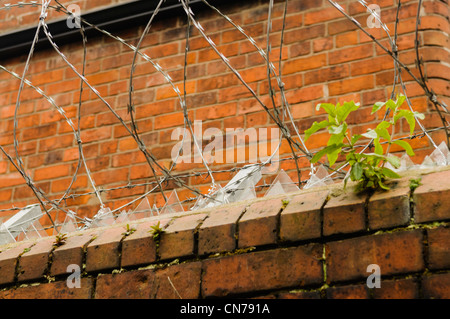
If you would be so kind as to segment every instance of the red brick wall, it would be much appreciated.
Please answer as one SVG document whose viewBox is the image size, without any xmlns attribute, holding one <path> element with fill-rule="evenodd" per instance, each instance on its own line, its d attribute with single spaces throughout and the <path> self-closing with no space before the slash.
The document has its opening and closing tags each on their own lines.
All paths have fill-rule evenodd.
<svg viewBox="0 0 450 319">
<path fill-rule="evenodd" d="M 327 101 L 334 102 L 354 99 L 364 106 L 348 120 L 352 125 L 352 133 L 364 131 L 380 120 L 380 114 L 370 115 L 372 103 L 389 99 L 393 78 L 393 64 L 391 59 L 366 36 L 326 1 L 289 0 L 282 59 L 282 71 L 287 95 L 296 124 L 301 132 L 323 116 L 313 108 L 319 102 Z M 195 29 L 192 33 L 188 58 L 187 88 L 189 113 L 192 120 L 203 120 L 204 127 L 231 128 L 268 127 L 273 123 Z M 31 88 L 24 89 L 18 119 L 19 150 L 24 160 L 24 165 L 38 186 L 52 198 L 60 198 L 74 174 L 78 159 L 78 149 L 70 128 L 56 111 Z M 81 137 L 88 166 L 97 186 L 107 188 L 148 182 L 152 175 L 137 145 L 107 108 L 85 87 L 82 97 Z M 182 112 L 171 88 L 149 63 L 140 61 L 136 69 L 134 81 L 137 120 L 141 135 L 149 150 L 163 165 L 170 165 L 170 151 L 177 141 L 171 141 L 171 130 L 183 126 Z M 104 37 L 88 39 L 86 75 L 89 81 L 127 122 L 128 83 L 132 52 L 117 41 Z M 448 3 L 441 1 L 424 1 L 420 29 L 421 51 L 430 85 L 442 101 L 448 102 L 449 57 L 448 52 Z M 230 25 L 211 11 L 206 9 L 195 13 L 208 34 L 264 102 L 269 100 L 265 63 L 251 45 Z M 75 122 L 78 100 L 79 79 L 51 49 L 34 53 L 28 78 L 54 99 Z M 155 23 L 143 43 L 143 49 L 170 74 L 177 86 L 182 90 L 185 36 L 185 17 L 171 17 Z M 267 1 L 243 1 L 219 6 L 265 49 Z M 1 155 L 0 160 L 0 209 L 24 206 L 37 201 L 13 166 Z M 0 144 L 13 156 L 13 118 L 19 82 L 6 73 L 0 72 Z M 402 1 L 399 29 L 399 59 L 414 70 L 414 35 L 417 1 Z M 403 71 L 408 92 L 415 109 L 426 114 L 424 124 L 428 129 L 443 125 L 419 86 Z M 112 208 L 121 206 L 150 189 L 149 185 L 101 193 L 105 204 Z M 100 205 L 92 194 L 67 199 L 64 203 L 82 216 L 94 216 Z M 31 10 L 26 8 L 0 12 L 2 31 L 27 25 L 29 17 L 21 14 Z M 274 9 L 272 42 L 274 59 L 278 56 L 284 2 L 277 1 Z M 82 68 L 82 41 L 60 47 L 62 51 L 77 68 Z M 433 150 L 427 138 L 417 138 L 410 141 L 417 155 L 413 160 L 418 163 Z M 396 5 L 393 0 L 376 1 L 382 8 L 382 18 L 393 31 Z M 368 15 L 363 7 L 355 1 L 337 1 L 364 25 Z M 73 187 L 73 192 L 80 194 L 92 192 L 83 167 Z M 184 181 L 206 193 L 210 179 L 204 175 L 185 177 Z M 0 61 L 5 67 L 20 74 L 27 55 Z M 116 34 L 135 45 L 143 29 L 141 25 Z M 326 143 L 324 135 L 316 134 L 307 143 L 312 152 Z M 174 173 L 183 173 L 194 170 L 205 172 L 202 164 L 178 165 Z M 293 161 L 283 161 L 279 167 L 289 172 L 293 179 L 297 178 Z M 233 176 L 233 172 L 215 173 L 216 182 L 225 183 Z M 304 173 L 302 178 L 307 179 L 309 163 L 304 159 L 298 162 Z M 386 37 L 382 31 L 371 29 L 372 33 L 386 46 Z M 163 204 L 162 196 L 157 192 L 148 198 L 159 206 Z M 108 4 L 114 1 L 85 1 L 91 8 Z M 431 133 L 437 144 L 444 139 L 443 131 Z M 178 192 L 181 200 L 192 197 L 192 193 L 185 189 Z M 211 166 L 215 169 L 231 169 L 235 164 Z M 15 212 L 1 210 L 0 218 L 7 218 Z M 283 143 L 281 154 L 290 156 L 290 149 Z M 405 136 L 408 131 L 404 128 L 398 133 Z M 20 17 L 12 27 L 14 17 Z"/>
<path fill-rule="evenodd" d="M 189 299 L 217 297 L 328 299 L 353 298 L 393 299 L 450 298 L 450 169 L 440 171 L 414 172 L 391 184 L 392 191 L 356 196 L 351 184 L 346 192 L 342 192 L 342 184 L 223 206 L 209 210 L 147 218 L 130 223 L 127 228 L 125 224 L 68 234 L 67 239 L 60 245 L 55 246 L 56 237 L 49 237 L 36 241 L 27 241 L 0 247 L 0 298 L 97 298 L 152 298 Z M 367 267 L 372 264 L 380 266 L 381 288 L 369 288 L 366 283 L 371 272 L 367 272 Z M 78 265 L 81 274 L 78 288 L 69 287 L 73 273 L 67 269 L 68 265 Z M 149 231 L 158 221 L 164 231 L 156 241 Z M 411 188 L 410 179 L 420 179 L 422 186 Z"/>
</svg>

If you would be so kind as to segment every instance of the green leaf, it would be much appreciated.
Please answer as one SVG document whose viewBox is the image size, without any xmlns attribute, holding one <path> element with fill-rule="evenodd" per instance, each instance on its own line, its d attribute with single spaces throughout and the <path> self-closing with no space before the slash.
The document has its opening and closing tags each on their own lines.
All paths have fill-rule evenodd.
<svg viewBox="0 0 450 319">
<path fill-rule="evenodd" d="M 377 136 L 383 138 L 388 141 L 391 141 L 391 137 L 387 129 L 385 128 L 378 128 L 374 130 L 377 134 Z"/>
<path fill-rule="evenodd" d="M 415 111 L 413 112 L 415 113 L 413 113 L 415 117 L 421 120 L 424 120 L 425 119 L 425 115 L 422 113 Z"/>
<path fill-rule="evenodd" d="M 388 108 L 395 112 L 396 110 L 396 103 L 392 100 L 391 99 L 387 101 L 385 105 L 388 107 L 386 108 Z"/>
<path fill-rule="evenodd" d="M 328 127 L 328 130 L 330 134 L 337 135 L 342 133 L 345 127 L 345 131 L 347 127 L 346 123 L 344 123 L 338 126 L 332 125 Z"/>
<path fill-rule="evenodd" d="M 377 133 L 375 132 L 377 131 L 370 129 L 372 130 L 369 130 L 365 133 L 364 133 L 361 135 L 367 138 L 374 139 L 378 137 Z"/>
<path fill-rule="evenodd" d="M 406 96 L 405 96 L 401 94 L 399 94 L 398 96 L 397 94 L 396 107 L 398 108 L 403 104 L 406 99 Z"/>
<path fill-rule="evenodd" d="M 379 123 L 376 128 L 379 129 L 387 129 L 391 124 L 391 123 L 387 121 L 383 121 Z"/>
<path fill-rule="evenodd" d="M 410 156 L 414 156 L 415 154 L 410 144 L 405 141 L 401 140 L 397 140 L 392 143 L 401 146 L 404 150 L 405 148 L 406 153 Z"/>
<path fill-rule="evenodd" d="M 341 148 L 345 145 L 341 143 L 340 144 L 336 144 L 330 145 L 324 148 L 315 154 L 311 160 L 312 163 L 316 163 L 320 158 L 326 154 L 330 154 Z"/>
<path fill-rule="evenodd" d="M 352 146 L 363 136 L 359 134 L 356 134 L 352 136 L 351 141 Z"/>
<path fill-rule="evenodd" d="M 390 188 L 387 186 L 383 184 L 381 180 L 378 180 L 378 184 L 381 188 L 385 190 L 389 190 Z"/>
<path fill-rule="evenodd" d="M 352 181 L 357 181 L 361 179 L 362 178 L 363 170 L 361 163 L 357 162 L 351 167 L 351 169 L 350 176 Z"/>
<path fill-rule="evenodd" d="M 382 108 L 386 103 L 384 102 L 376 102 L 373 107 L 372 110 L 371 114 L 373 114 Z"/>
<path fill-rule="evenodd" d="M 341 151 L 341 148 L 339 148 L 333 152 L 327 154 L 327 156 L 329 163 L 330 166 L 334 165 L 337 160 L 339 155 Z"/>
<path fill-rule="evenodd" d="M 379 140 L 378 136 L 375 140 L 374 138 L 374 144 L 375 148 L 374 150 L 375 154 L 377 154 L 382 155 L 383 153 L 383 149 L 379 141 Z"/>
<path fill-rule="evenodd" d="M 330 103 L 321 103 L 316 106 L 316 111 L 320 110 L 320 108 L 322 108 L 330 115 L 334 118 L 336 117 L 335 110 L 336 109 L 335 105 L 334 105 Z"/>
<path fill-rule="evenodd" d="M 386 158 L 387 161 L 393 166 L 395 167 L 393 168 L 399 168 L 400 166 L 400 159 L 398 157 L 394 156 L 390 156 Z"/>
<path fill-rule="evenodd" d="M 399 110 L 397 114 L 394 117 L 394 124 L 402 117 L 404 117 L 408 123 L 410 128 L 410 133 L 413 134 L 415 126 L 415 120 L 414 113 L 408 110 Z"/>
<path fill-rule="evenodd" d="M 353 101 L 349 102 L 345 102 L 342 107 L 338 108 L 336 114 L 337 112 L 336 116 L 338 120 L 339 123 L 343 122 L 348 116 L 351 112 L 356 110 L 360 107 L 359 103 L 356 103 Z"/>
<path fill-rule="evenodd" d="M 314 133 L 330 125 L 330 123 L 326 120 L 319 122 L 314 122 L 310 128 L 305 131 L 305 141 Z"/>
<path fill-rule="evenodd" d="M 388 168 L 383 167 L 381 170 L 382 174 L 387 177 L 390 178 L 400 178 L 400 175 L 399 175 L 395 172 Z"/>
</svg>

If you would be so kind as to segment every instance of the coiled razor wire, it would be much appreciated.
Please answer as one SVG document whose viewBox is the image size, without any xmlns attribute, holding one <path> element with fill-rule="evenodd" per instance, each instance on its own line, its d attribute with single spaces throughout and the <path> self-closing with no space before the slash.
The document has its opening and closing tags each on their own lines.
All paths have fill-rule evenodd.
<svg viewBox="0 0 450 319">
<path fill-rule="evenodd" d="M 55 0 L 56 5 L 51 5 L 51 0 L 42 0 L 41 4 L 35 1 L 4 5 L 0 10 L 9 10 L 28 6 L 41 7 L 38 23 L 22 74 L 22 76 L 0 65 L 0 69 L 20 81 L 14 114 L 13 143 L 15 155 L 14 159 L 0 144 L 0 150 L 24 179 L 26 185 L 31 189 L 50 220 L 53 228 L 57 226 L 49 212 L 53 210 L 69 213 L 62 203 L 68 199 L 86 195 L 95 195 L 102 209 L 105 206 L 101 197 L 101 193 L 120 189 L 151 185 L 151 189 L 113 211 L 115 213 L 154 192 L 159 191 L 167 203 L 164 184 L 172 180 L 178 187 L 190 190 L 195 196 L 182 201 L 182 203 L 194 201 L 199 197 L 215 200 L 211 195 L 217 187 L 213 174 L 220 172 L 237 172 L 240 167 L 223 170 L 212 170 L 203 156 L 198 140 L 193 132 L 192 123 L 187 110 L 186 94 L 187 69 L 191 26 L 195 27 L 222 61 L 248 91 L 282 133 L 277 148 L 266 161 L 256 164 L 262 167 L 276 161 L 293 160 L 296 166 L 299 186 L 306 183 L 307 179 L 302 180 L 298 161 L 301 157 L 310 160 L 314 155 L 307 148 L 301 134 L 295 124 L 285 92 L 285 85 L 282 80 L 282 49 L 288 9 L 288 0 L 284 2 L 283 19 L 277 72 L 274 62 L 270 61 L 272 44 L 270 38 L 272 31 L 272 14 L 274 7 L 274 0 L 268 0 L 268 12 L 266 36 L 266 50 L 262 49 L 252 37 L 248 35 L 242 27 L 206 0 L 201 0 L 205 5 L 226 21 L 250 43 L 266 63 L 267 77 L 271 107 L 265 105 L 258 95 L 232 65 L 227 57 L 222 53 L 195 16 L 188 0 L 179 0 L 187 19 L 182 93 L 168 73 L 148 55 L 140 50 L 144 38 L 150 31 L 155 18 L 166 1 L 159 1 L 140 36 L 136 46 L 80 17 L 80 34 L 83 46 L 83 56 L 82 71 L 78 70 L 61 51 L 53 39 L 46 22 L 49 10 L 53 10 L 64 13 L 69 17 L 75 17 L 60 1 Z M 24 166 L 24 161 L 19 151 L 18 128 L 18 118 L 22 92 L 25 85 L 35 90 L 59 112 L 72 131 L 78 147 L 78 164 L 67 188 L 59 199 L 53 200 L 41 189 L 36 184 Z M 131 184 L 105 189 L 96 185 L 85 159 L 81 137 L 81 124 L 82 94 L 85 86 L 106 106 L 137 144 L 153 174 L 153 181 L 137 184 Z M 168 169 L 158 163 L 158 159 L 152 154 L 140 137 L 135 117 L 136 110 L 133 98 L 134 87 L 133 83 L 135 70 L 138 57 L 151 64 L 158 73 L 162 75 L 175 93 L 184 116 L 184 135 L 175 159 Z M 85 77 L 87 42 L 85 25 L 122 44 L 133 52 L 128 89 L 128 113 L 130 117 L 129 126 L 125 121 Z M 427 130 L 418 118 L 415 118 L 422 132 L 411 136 L 397 139 L 427 137 L 434 148 L 439 149 L 429 133 L 442 130 L 446 133 L 447 148 L 450 144 L 450 125 L 448 119 L 449 112 L 445 103 L 440 102 L 427 81 L 419 51 L 419 30 L 422 1 L 418 1 L 415 32 L 415 41 L 416 65 L 419 72 L 419 78 L 415 76 L 410 68 L 399 60 L 397 43 L 398 35 L 397 29 L 402 2 L 397 2 L 395 27 L 393 36 L 376 11 L 371 9 L 365 0 L 358 1 L 377 21 L 386 34 L 390 48 L 386 47 L 365 29 L 360 23 L 333 0 L 327 2 L 339 11 L 393 59 L 394 77 L 391 98 L 398 92 L 395 86 L 400 85 L 401 91 L 406 97 L 408 107 L 413 111 L 402 76 L 402 71 L 407 72 L 415 82 L 421 86 L 428 99 L 433 105 L 442 123 L 441 127 Z M 39 35 L 41 29 L 53 49 L 64 62 L 80 79 L 79 99 L 77 117 L 77 127 L 58 104 L 40 88 L 27 79 L 29 68 Z M 186 174 L 172 174 L 182 150 L 188 129 L 206 171 Z M 183 182 L 185 177 L 203 175 L 211 178 L 212 186 L 208 194 L 203 194 L 197 189 Z M 71 194 L 71 190 L 81 167 L 84 166 L 92 191 L 81 194 Z M 278 160 L 273 159 L 284 139 L 288 142 L 292 155 Z M 319 163 L 332 172 L 326 178 L 339 179 L 345 175 L 346 164 L 335 170 L 324 163 Z M 372 140 L 363 145 L 358 145 L 361 149 L 361 153 L 372 146 Z M 276 80 L 278 93 L 272 84 L 272 77 Z M 0 211 L 20 210 L 20 208 L 11 207 Z M 259 188 L 271 186 L 264 182 Z M 294 136 L 290 133 L 289 124 L 294 131 Z M 316 169 L 311 163 L 311 172 Z M 243 175 L 242 180 L 251 177 Z M 277 104 L 277 92 L 280 96 Z M 84 220 L 75 215 L 80 221 Z M 384 117 L 389 115 L 388 110 Z"/>
</svg>

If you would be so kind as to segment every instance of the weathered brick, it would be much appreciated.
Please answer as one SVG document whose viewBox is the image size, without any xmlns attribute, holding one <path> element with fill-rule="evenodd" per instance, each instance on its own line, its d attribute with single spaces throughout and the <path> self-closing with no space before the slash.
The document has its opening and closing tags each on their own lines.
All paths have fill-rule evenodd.
<svg viewBox="0 0 450 319">
<path fill-rule="evenodd" d="M 166 259 L 189 256 L 195 254 L 195 233 L 200 224 L 207 216 L 207 214 L 201 213 L 177 217 L 173 219 L 161 235 L 160 242 L 159 253 L 162 260 Z"/>
<path fill-rule="evenodd" d="M 447 170 L 430 174 L 424 175 L 421 181 L 422 185 L 415 189 L 413 196 L 414 206 L 414 217 L 415 221 L 420 223 L 424 222 L 449 219 L 450 217 L 450 210 L 447 208 L 450 207 L 450 170 Z"/>
<path fill-rule="evenodd" d="M 373 294 L 373 299 L 418 299 L 419 297 L 418 285 L 415 279 L 411 278 L 407 279 L 386 280 L 388 281 L 381 280 L 381 288 L 372 288 Z"/>
<path fill-rule="evenodd" d="M 428 267 L 431 269 L 443 269 L 450 268 L 450 228 L 441 227 L 434 229 L 427 229 L 428 241 Z"/>
<path fill-rule="evenodd" d="M 97 238 L 90 243 L 87 247 L 86 260 L 86 271 L 91 272 L 120 267 L 120 253 L 119 249 L 121 240 L 125 231 L 125 227 L 114 227 L 110 228 L 102 229 Z"/>
<path fill-rule="evenodd" d="M 281 198 L 276 198 L 268 200 L 257 202 L 250 205 L 239 221 L 238 226 L 238 248 L 269 244 L 273 244 L 277 242 L 277 229 L 279 221 L 279 216 L 282 206 L 282 202 Z"/>
<path fill-rule="evenodd" d="M 326 244 L 326 258 L 327 282 L 334 282 L 357 279 L 369 276 L 367 272 L 367 267 L 372 264 L 379 265 L 382 276 L 397 274 L 402 273 L 402 274 L 420 271 L 424 269 L 423 252 L 422 243 L 423 237 L 421 231 L 406 231 L 353 238 L 334 242 L 330 242 Z"/>
<path fill-rule="evenodd" d="M 156 243 L 151 232 L 151 226 L 155 226 L 159 223 L 161 228 L 164 228 L 171 219 L 163 219 L 158 221 L 154 220 L 136 224 L 131 226 L 136 229 L 133 233 L 125 238 L 122 242 L 121 267 L 123 267 L 154 263 L 157 258 L 157 250 Z"/>
<path fill-rule="evenodd" d="M 450 299 L 450 273 L 444 273 L 442 274 L 436 274 L 428 276 L 422 277 L 422 284 L 423 298 L 430 299 Z"/>
<path fill-rule="evenodd" d="M 323 235 L 326 236 L 337 234 L 356 232 L 365 230 L 365 205 L 366 195 L 358 195 L 354 193 L 353 189 L 347 189 L 346 192 L 336 197 L 333 195 L 323 208 Z"/>
<path fill-rule="evenodd" d="M 298 287 L 307 285 L 318 284 L 323 280 L 323 272 L 322 265 L 320 261 L 322 254 L 322 249 L 320 245 L 310 244 L 310 245 L 292 248 L 271 250 L 259 252 L 255 252 L 219 258 L 203 260 L 202 293 L 203 297 L 223 297 L 235 294 L 265 290 L 292 287 Z"/>
<path fill-rule="evenodd" d="M 277 297 L 279 299 L 320 299 L 320 292 L 318 291 L 290 291 L 292 292 L 287 292 L 279 293 Z"/>
<path fill-rule="evenodd" d="M 0 291 L 0 299 L 71 299 L 91 299 L 91 297 L 94 285 L 92 278 L 80 278 L 80 288 L 68 288 L 66 281 L 60 281 L 36 285 L 18 288 L 14 290 L 10 290 Z"/>
<path fill-rule="evenodd" d="M 211 253 L 234 250 L 236 247 L 236 229 L 237 223 L 243 212 L 245 211 L 247 204 L 234 206 L 228 206 L 213 212 L 207 217 L 199 229 L 198 234 L 198 253 L 201 255 Z"/>
<path fill-rule="evenodd" d="M 360 285 L 351 285 L 336 287 L 331 287 L 326 290 L 327 298 L 330 299 L 369 299 L 369 294 L 367 286 L 363 284 L 358 284 Z"/>
<path fill-rule="evenodd" d="M 17 260 L 22 253 L 30 248 L 34 244 L 30 242 L 21 242 L 21 243 L 13 245 L 4 250 L 0 253 L 0 274 L 1 272 L 0 281 L 0 285 L 4 284 L 13 283 L 15 278 L 16 264 Z"/>
<path fill-rule="evenodd" d="M 294 196 L 283 210 L 280 216 L 280 239 L 283 241 L 293 241 L 317 238 L 321 236 L 321 209 L 327 200 L 329 193 L 328 189 L 323 191 L 306 193 Z"/>
<path fill-rule="evenodd" d="M 378 229 L 406 225 L 409 221 L 410 217 L 409 192 L 410 194 L 409 178 L 404 178 L 404 179 L 390 183 L 389 182 L 390 191 L 376 191 L 370 198 L 368 204 L 368 223 L 370 229 Z"/>
<path fill-rule="evenodd" d="M 86 246 L 89 242 L 95 238 L 96 232 L 89 232 L 70 234 L 63 245 L 56 248 L 52 253 L 52 263 L 50 269 L 50 275 L 55 276 L 65 274 L 67 273 L 67 267 L 70 265 L 78 265 L 82 269 L 83 260 L 85 252 Z"/>
<path fill-rule="evenodd" d="M 184 264 L 170 266 L 164 269 L 152 270 L 138 270 L 115 274 L 100 275 L 97 280 L 95 295 L 95 299 L 180 299 L 191 299 L 198 298 L 200 294 L 200 286 L 201 262 L 193 262 Z"/>
<path fill-rule="evenodd" d="M 55 241 L 55 237 L 46 237 L 36 242 L 36 244 L 32 246 L 30 250 L 24 253 L 21 257 L 19 261 L 18 281 L 24 281 L 29 280 L 38 279 L 43 277 L 48 267 L 49 261 L 49 255 L 53 248 L 53 245 Z"/>
</svg>

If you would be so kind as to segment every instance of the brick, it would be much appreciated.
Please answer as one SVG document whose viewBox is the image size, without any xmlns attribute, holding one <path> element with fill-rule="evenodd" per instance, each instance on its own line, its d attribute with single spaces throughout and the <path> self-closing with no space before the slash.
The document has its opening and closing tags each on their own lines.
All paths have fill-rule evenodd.
<svg viewBox="0 0 450 319">
<path fill-rule="evenodd" d="M 450 299 L 450 273 L 444 273 L 442 274 L 436 274 L 428 276 L 422 278 L 422 284 L 423 298 L 428 299 Z"/>
<path fill-rule="evenodd" d="M 66 165 L 57 165 L 55 166 L 47 167 L 36 169 L 34 175 L 34 180 L 38 181 L 43 180 L 50 179 L 54 179 L 58 177 L 66 177 L 70 174 L 69 173 L 70 166 Z"/>
<path fill-rule="evenodd" d="M 334 82 L 328 84 L 329 92 L 330 96 L 338 95 L 352 92 L 356 92 L 364 90 L 374 88 L 374 79 L 373 75 L 365 75 L 367 76 L 362 76 L 355 78 L 341 80 Z"/>
<path fill-rule="evenodd" d="M 291 59 L 285 62 L 283 66 L 283 71 L 282 73 L 286 75 L 302 71 L 315 69 L 322 67 L 326 65 L 326 54 L 317 54 L 312 57 L 304 57 L 295 59 Z"/>
<path fill-rule="evenodd" d="M 415 189 L 413 196 L 414 206 L 414 221 L 419 223 L 438 220 L 450 219 L 450 210 L 447 208 L 450 207 L 450 170 L 445 170 L 447 171 L 438 172 L 426 175 L 424 175 L 421 181 L 422 185 Z"/>
<path fill-rule="evenodd" d="M 306 193 L 295 196 L 291 199 L 280 215 L 280 239 L 283 241 L 293 241 L 319 238 L 321 235 L 321 209 L 329 195 L 328 189 L 323 191 Z"/>
<path fill-rule="evenodd" d="M 81 233 L 74 233 L 69 235 L 63 245 L 56 248 L 52 253 L 52 263 L 50 269 L 50 275 L 55 276 L 65 274 L 67 273 L 67 267 L 72 264 L 80 266 L 81 269 L 83 265 L 83 260 L 87 244 L 94 239 L 97 234 L 94 232 L 85 232 Z"/>
<path fill-rule="evenodd" d="M 373 43 L 363 45 L 354 47 L 341 49 L 328 53 L 329 60 L 330 64 L 340 64 L 346 62 L 357 60 L 373 56 Z"/>
<path fill-rule="evenodd" d="M 11 246 L 6 249 L 2 247 L 2 251 L 0 254 L 0 274 L 1 272 L 0 281 L 0 285 L 6 284 L 14 282 L 16 269 L 16 264 L 17 260 L 24 251 L 32 246 L 32 243 L 28 242 L 21 242 L 21 243 Z"/>
<path fill-rule="evenodd" d="M 92 278 L 81 278 L 80 284 L 80 288 L 68 288 L 66 281 L 58 281 L 50 283 L 41 284 L 34 286 L 21 287 L 14 290 L 10 290 L 0 291 L 0 299 L 71 299 L 91 299 L 91 297 L 94 285 Z"/>
<path fill-rule="evenodd" d="M 333 242 L 326 243 L 326 255 L 327 282 L 336 282 L 363 278 L 367 278 L 370 274 L 366 272 L 368 266 L 372 264 L 376 264 L 380 266 L 381 275 L 383 276 L 416 272 L 424 269 L 422 242 L 423 237 L 421 231 L 404 231 L 400 232 L 354 238 Z"/>
<path fill-rule="evenodd" d="M 298 287 L 315 284 L 319 284 L 323 279 L 323 270 L 320 260 L 322 253 L 321 245 L 311 244 L 310 245 L 292 248 L 271 250 L 211 259 L 203 260 L 202 292 L 202 297 L 225 297 L 236 294 L 293 287 Z"/>
<path fill-rule="evenodd" d="M 279 221 L 279 216 L 282 206 L 282 202 L 280 198 L 272 199 L 254 203 L 248 207 L 238 224 L 238 248 L 270 244 L 273 244 L 277 242 L 277 229 Z"/>
<path fill-rule="evenodd" d="M 86 261 L 86 272 L 93 272 L 107 269 L 120 268 L 120 253 L 119 249 L 121 240 L 125 231 L 125 227 L 113 227 L 106 229 L 98 235 L 99 236 L 87 246 Z"/>
<path fill-rule="evenodd" d="M 337 234 L 356 232 L 365 230 L 365 205 L 366 195 L 358 195 L 354 193 L 353 189 L 347 188 L 347 190 L 342 194 L 336 197 L 332 196 L 323 208 L 323 235 L 326 236 Z"/>
<path fill-rule="evenodd" d="M 406 178 L 399 181 L 394 181 L 388 184 L 390 191 L 377 191 L 370 197 L 368 205 L 368 220 L 369 228 L 373 230 L 377 229 L 386 228 L 405 225 L 409 222 L 410 216 L 409 193 L 410 193 L 409 178 Z"/>
<path fill-rule="evenodd" d="M 418 285 L 415 279 L 409 277 L 409 279 L 383 280 L 381 282 L 381 288 L 372 288 L 373 294 L 373 299 L 418 299 L 419 297 Z"/>
<path fill-rule="evenodd" d="M 369 294 L 367 286 L 363 284 L 359 285 L 351 285 L 336 287 L 331 287 L 326 290 L 327 298 L 328 299 L 369 299 Z"/>
<path fill-rule="evenodd" d="M 290 292 L 287 292 L 279 293 L 277 297 L 277 299 L 320 299 L 320 292 L 318 291 L 294 291 Z"/>
<path fill-rule="evenodd" d="M 136 229 L 133 233 L 125 238 L 122 242 L 121 267 L 136 266 L 138 265 L 149 264 L 157 260 L 157 248 L 156 243 L 153 238 L 153 235 L 150 231 L 152 230 L 151 226 L 155 226 L 159 222 L 161 228 L 165 228 L 170 219 L 164 219 L 156 221 L 156 220 L 145 222 L 129 226 Z"/>
<path fill-rule="evenodd" d="M 230 251 L 236 249 L 236 236 L 237 223 L 247 206 L 246 204 L 241 204 L 236 206 L 228 206 L 213 212 L 207 217 L 199 229 L 198 236 L 198 253 L 201 255 L 226 251 Z"/>
<path fill-rule="evenodd" d="M 23 254 L 20 259 L 19 262 L 18 281 L 36 280 L 43 277 L 48 267 L 49 259 L 49 255 L 52 250 L 55 239 L 54 237 L 46 237 L 36 243 L 31 249 Z"/>
<path fill-rule="evenodd" d="M 430 269 L 443 269 L 450 268 L 450 228 L 442 227 L 438 227 L 440 228 L 430 229 L 427 230 L 428 240 L 428 265 Z"/>
<path fill-rule="evenodd" d="M 152 270 L 138 270 L 115 274 L 100 275 L 97 280 L 95 295 L 95 299 L 179 299 L 180 297 L 184 299 L 191 299 L 198 298 L 200 293 L 200 286 L 201 262 L 190 263 L 170 266 L 164 269 Z"/>
<path fill-rule="evenodd" d="M 182 216 L 174 218 L 161 235 L 159 251 L 161 260 L 182 257 L 193 255 L 195 252 L 195 233 L 200 224 L 207 216 L 207 214 L 202 213 L 200 214 L 194 214 L 186 216 Z"/>
</svg>

